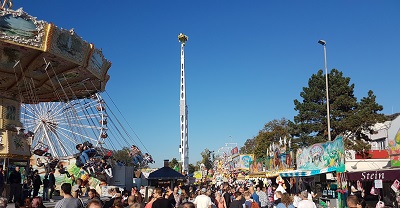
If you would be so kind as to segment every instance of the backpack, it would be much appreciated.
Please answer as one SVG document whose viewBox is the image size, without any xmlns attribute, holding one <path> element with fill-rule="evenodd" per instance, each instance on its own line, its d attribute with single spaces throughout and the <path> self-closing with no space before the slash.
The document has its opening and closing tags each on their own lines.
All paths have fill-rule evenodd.
<svg viewBox="0 0 400 208">
<path fill-rule="evenodd" d="M 252 200 L 251 207 L 252 208 L 260 208 L 259 204 L 257 202 L 253 201 Z"/>
</svg>

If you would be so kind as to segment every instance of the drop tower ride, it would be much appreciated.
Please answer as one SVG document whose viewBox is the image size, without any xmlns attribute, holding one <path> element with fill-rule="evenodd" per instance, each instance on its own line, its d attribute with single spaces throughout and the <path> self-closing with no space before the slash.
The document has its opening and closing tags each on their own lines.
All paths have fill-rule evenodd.
<svg viewBox="0 0 400 208">
<path fill-rule="evenodd" d="M 179 148 L 180 158 L 182 166 L 182 173 L 187 175 L 188 171 L 189 158 L 188 153 L 189 149 L 188 142 L 188 111 L 186 101 L 186 95 L 185 72 L 185 62 L 184 49 L 185 45 L 188 40 L 188 36 L 187 36 L 182 33 L 178 34 L 178 39 L 181 44 L 181 59 L 180 72 L 181 70 L 180 77 L 180 132 L 180 143 Z"/>
</svg>

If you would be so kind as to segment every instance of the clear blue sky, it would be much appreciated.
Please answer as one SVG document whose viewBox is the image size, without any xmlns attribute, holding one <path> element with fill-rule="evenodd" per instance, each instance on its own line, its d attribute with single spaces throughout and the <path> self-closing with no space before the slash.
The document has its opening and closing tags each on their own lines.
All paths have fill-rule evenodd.
<svg viewBox="0 0 400 208">
<path fill-rule="evenodd" d="M 385 115 L 400 111 L 400 95 L 399 91 L 400 65 L 400 1 L 394 0 L 380 1 L 362 0 L 316 1 L 260 1 L 217 1 L 213 0 L 189 1 L 164 0 L 154 1 L 104 1 L 84 0 L 56 1 L 52 0 L 30 1 L 14 0 L 14 9 L 21 7 L 31 15 L 66 29 L 74 28 L 76 33 L 86 40 L 95 44 L 113 64 L 109 72 L 111 79 L 108 83 L 106 90 L 123 113 L 138 136 L 157 162 L 156 166 L 161 166 L 163 159 L 179 158 L 179 108 L 180 44 L 176 37 L 181 31 L 190 37 L 186 49 L 187 98 L 189 109 L 189 126 L 190 164 L 200 160 L 200 152 L 206 148 L 217 150 L 227 142 L 237 142 L 240 146 L 248 139 L 256 136 L 264 124 L 274 119 L 286 118 L 292 120 L 295 114 L 293 100 L 299 98 L 299 94 L 312 74 L 323 68 L 323 47 L 316 42 L 321 39 L 327 40 L 328 69 L 337 68 L 355 84 L 355 95 L 359 99 L 367 95 L 368 90 L 373 90 L 379 104 L 383 105 Z"/>
</svg>

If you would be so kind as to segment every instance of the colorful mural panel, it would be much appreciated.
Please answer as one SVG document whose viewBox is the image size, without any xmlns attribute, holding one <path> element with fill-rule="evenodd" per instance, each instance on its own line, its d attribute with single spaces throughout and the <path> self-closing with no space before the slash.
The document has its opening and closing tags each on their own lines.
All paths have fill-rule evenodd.
<svg viewBox="0 0 400 208">
<path fill-rule="evenodd" d="M 46 28 L 48 24 L 43 21 L 38 21 L 33 17 L 22 11 L 22 9 L 16 11 L 10 10 L 5 10 L 0 12 L 0 39 L 6 41 L 16 43 L 16 44 L 38 49 L 40 50 L 44 50 L 46 33 L 47 33 Z"/>
<path fill-rule="evenodd" d="M 400 128 L 399 128 L 395 136 L 396 137 L 388 137 L 389 147 L 389 153 L 392 167 L 400 167 Z"/>
<path fill-rule="evenodd" d="M 236 169 L 244 170 L 248 170 L 250 169 L 250 165 L 254 162 L 253 161 L 254 156 L 251 154 L 247 154 L 249 155 L 240 155 L 236 158 L 238 158 L 238 161 L 236 165 Z"/>
<path fill-rule="evenodd" d="M 49 50 L 49 52 L 73 63 L 77 64 L 81 66 L 85 66 L 90 53 L 91 47 L 90 49 L 90 44 L 85 41 L 80 37 L 72 30 L 60 29 L 54 26 L 51 44 Z"/>
<path fill-rule="evenodd" d="M 334 141 L 330 142 L 314 144 L 314 145 L 300 149 L 299 148 L 296 155 L 297 161 L 297 170 L 317 170 L 326 168 L 330 168 L 335 167 L 337 172 L 342 172 L 345 170 L 344 157 L 345 159 L 343 139 L 340 135 Z"/>
</svg>

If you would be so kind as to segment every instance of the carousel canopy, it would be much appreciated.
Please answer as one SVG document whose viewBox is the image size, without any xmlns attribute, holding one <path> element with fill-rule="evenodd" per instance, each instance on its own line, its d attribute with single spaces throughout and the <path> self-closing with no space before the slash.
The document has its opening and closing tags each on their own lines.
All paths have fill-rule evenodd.
<svg viewBox="0 0 400 208">
<path fill-rule="evenodd" d="M 85 41 L 75 33 L 73 29 L 69 30 L 59 28 L 52 24 L 35 18 L 29 15 L 20 8 L 16 11 L 9 9 L 4 9 L 0 11 L 0 96 L 18 100 L 24 103 L 34 103 L 52 101 L 65 101 L 71 99 L 77 99 L 87 97 L 96 92 L 104 91 L 106 83 L 109 79 L 107 72 L 111 65 L 109 61 L 105 59 L 100 49 L 96 49 L 94 45 Z"/>
<path fill-rule="evenodd" d="M 185 176 L 169 167 L 163 167 L 151 173 L 150 174 L 147 179 L 151 180 L 154 179 L 159 180 L 166 180 L 181 179 L 185 179 Z"/>
</svg>

